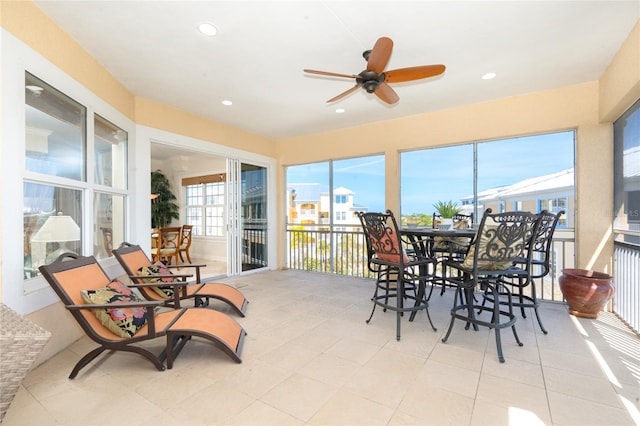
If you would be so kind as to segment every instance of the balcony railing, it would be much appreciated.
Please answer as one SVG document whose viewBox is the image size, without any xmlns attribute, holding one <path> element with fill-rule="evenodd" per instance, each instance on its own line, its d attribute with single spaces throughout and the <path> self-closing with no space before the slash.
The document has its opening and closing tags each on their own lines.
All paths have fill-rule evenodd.
<svg viewBox="0 0 640 426">
<path fill-rule="evenodd" d="M 288 226 L 287 233 L 288 254 L 287 259 L 287 268 L 292 269 L 323 272 L 359 277 L 373 277 L 367 266 L 366 245 L 361 227 L 335 227 L 332 232 L 329 226 L 307 225 L 297 225 Z M 558 279 L 564 268 L 574 268 L 574 239 L 570 231 L 557 232 L 554 238 L 552 247 L 553 259 L 550 273 L 544 278 L 536 281 L 536 289 L 543 300 L 562 302 L 564 298 L 559 288 Z"/>
<path fill-rule="evenodd" d="M 637 333 L 640 333 L 640 246 L 636 244 L 615 241 L 614 244 L 614 262 L 613 269 L 614 283 L 616 290 L 613 300 L 613 311 Z"/>
</svg>

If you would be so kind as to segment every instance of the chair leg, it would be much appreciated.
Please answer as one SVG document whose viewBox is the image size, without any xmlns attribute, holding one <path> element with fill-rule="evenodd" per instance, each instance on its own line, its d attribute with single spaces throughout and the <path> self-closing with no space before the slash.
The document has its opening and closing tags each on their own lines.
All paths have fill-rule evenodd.
<svg viewBox="0 0 640 426">
<path fill-rule="evenodd" d="M 404 303 L 404 275 L 402 271 L 399 271 L 397 280 L 396 285 L 396 293 L 397 309 L 396 313 L 397 327 L 397 341 L 401 340 L 400 339 L 401 333 L 401 322 L 403 314 L 402 310 Z"/>
<path fill-rule="evenodd" d="M 442 342 L 445 343 L 448 339 L 452 330 L 456 317 L 455 317 L 458 305 L 458 297 L 462 301 L 461 287 L 459 287 L 455 289 L 453 307 L 451 310 L 451 318 L 449 326 L 446 335 L 442 338 Z"/>
<path fill-rule="evenodd" d="M 532 280 L 531 285 L 531 296 L 533 301 L 534 307 L 534 311 L 536 318 L 541 330 L 545 335 L 549 333 L 548 332 L 543 325 L 541 319 L 539 312 L 539 300 L 538 302 L 536 291 L 535 284 Z"/>
</svg>

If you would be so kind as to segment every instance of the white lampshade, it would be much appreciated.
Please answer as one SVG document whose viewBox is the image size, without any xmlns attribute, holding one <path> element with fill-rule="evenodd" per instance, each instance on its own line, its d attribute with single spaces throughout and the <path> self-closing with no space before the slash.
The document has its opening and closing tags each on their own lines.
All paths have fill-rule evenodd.
<svg viewBox="0 0 640 426">
<path fill-rule="evenodd" d="M 57 215 L 55 216 L 50 216 L 42 226 L 31 239 L 32 242 L 63 242 L 76 241 L 80 240 L 80 228 L 70 216 Z"/>
</svg>

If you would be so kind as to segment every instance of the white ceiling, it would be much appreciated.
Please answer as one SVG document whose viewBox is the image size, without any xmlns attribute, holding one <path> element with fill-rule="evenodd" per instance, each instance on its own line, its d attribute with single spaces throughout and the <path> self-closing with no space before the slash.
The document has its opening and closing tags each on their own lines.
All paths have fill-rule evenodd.
<svg viewBox="0 0 640 426">
<path fill-rule="evenodd" d="M 154 100 L 267 138 L 282 139 L 374 122 L 597 80 L 640 17 L 639 0 L 615 1 L 209 1 L 71 1 L 37 0 L 35 4 L 76 40 L 134 95 Z M 444 75 L 414 82 L 391 84 L 401 100 L 390 107 L 362 89 L 330 105 L 326 100 L 355 85 L 350 79 L 304 75 L 304 68 L 356 75 L 366 67 L 362 54 L 381 36 L 389 36 L 395 44 L 387 69 L 442 63 L 448 67 Z M 203 20 L 215 24 L 220 33 L 209 39 L 195 29 Z M 490 71 L 498 74 L 496 79 L 485 81 L 480 76 Z M 234 101 L 230 108 L 220 104 L 225 98 Z M 347 110 L 342 114 L 334 113 L 337 107 Z"/>
</svg>

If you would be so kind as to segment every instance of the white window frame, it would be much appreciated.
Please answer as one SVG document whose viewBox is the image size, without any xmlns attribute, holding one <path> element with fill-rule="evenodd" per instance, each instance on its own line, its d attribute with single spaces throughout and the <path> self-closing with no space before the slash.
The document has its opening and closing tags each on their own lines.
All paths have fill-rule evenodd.
<svg viewBox="0 0 640 426">
<path fill-rule="evenodd" d="M 24 197 L 23 185 L 25 181 L 67 187 L 83 191 L 82 212 L 82 254 L 92 254 L 94 242 L 93 221 L 93 191 L 109 192 L 129 198 L 129 190 L 93 185 L 93 179 L 79 181 L 25 171 L 25 156 L 26 132 L 24 80 L 26 71 L 30 73 L 87 107 L 87 141 L 86 176 L 93 177 L 93 118 L 95 113 L 126 131 L 129 136 L 128 155 L 130 159 L 134 143 L 135 126 L 132 121 L 22 42 L 1 28 L 2 33 L 0 39 L 2 73 L 1 77 L 2 127 L 3 148 L 0 156 L 3 190 L 1 195 L 3 205 L 14 207 L 2 209 L 1 215 L 3 235 L 1 240 L 3 257 L 2 279 L 3 300 L 20 314 L 25 315 L 57 302 L 60 300 L 41 276 L 23 281 L 24 272 L 23 245 L 15 241 L 23 241 L 23 214 L 22 201 Z M 115 259 L 102 265 L 110 272 L 116 265 Z"/>
</svg>

